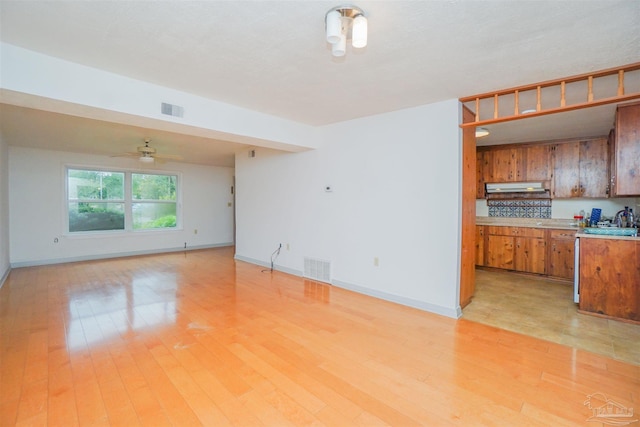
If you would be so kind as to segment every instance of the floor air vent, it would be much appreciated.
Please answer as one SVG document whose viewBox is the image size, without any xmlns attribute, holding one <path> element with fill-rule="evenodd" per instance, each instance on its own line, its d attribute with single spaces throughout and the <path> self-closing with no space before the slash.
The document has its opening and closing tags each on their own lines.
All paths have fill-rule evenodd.
<svg viewBox="0 0 640 427">
<path fill-rule="evenodd" d="M 304 269 L 303 276 L 311 279 L 327 283 L 331 283 L 331 263 L 328 261 L 305 257 L 304 260 Z"/>
</svg>

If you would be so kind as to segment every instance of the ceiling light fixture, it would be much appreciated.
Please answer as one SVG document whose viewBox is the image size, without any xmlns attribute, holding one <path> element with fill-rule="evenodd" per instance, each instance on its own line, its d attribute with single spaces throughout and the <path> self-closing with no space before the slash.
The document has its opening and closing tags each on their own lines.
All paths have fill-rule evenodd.
<svg viewBox="0 0 640 427">
<path fill-rule="evenodd" d="M 359 8 L 354 6 L 339 6 L 333 8 L 326 13 L 325 17 L 326 37 L 326 41 L 332 45 L 332 55 L 336 57 L 344 56 L 346 52 L 346 43 L 347 39 L 351 38 L 353 48 L 364 48 L 367 44 L 368 23 L 363 11 Z"/>
<path fill-rule="evenodd" d="M 489 130 L 485 128 L 479 127 L 480 128 L 476 128 L 475 133 L 476 138 L 480 138 L 488 136 L 490 134 Z"/>
<path fill-rule="evenodd" d="M 143 163 L 153 163 L 154 161 L 154 157 L 151 156 L 146 153 L 143 154 L 143 155 L 139 157 L 139 161 Z"/>
</svg>

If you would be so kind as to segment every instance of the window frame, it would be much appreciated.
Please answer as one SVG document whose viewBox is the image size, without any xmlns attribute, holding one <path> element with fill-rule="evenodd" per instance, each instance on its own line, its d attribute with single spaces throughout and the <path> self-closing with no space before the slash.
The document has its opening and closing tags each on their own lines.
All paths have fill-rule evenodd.
<svg viewBox="0 0 640 427">
<path fill-rule="evenodd" d="M 177 229 L 179 220 L 178 211 L 178 195 L 179 191 L 178 186 L 178 178 L 177 174 L 172 174 L 152 172 L 140 172 L 132 171 L 130 174 L 130 182 L 128 188 L 131 194 L 130 203 L 131 201 L 131 207 L 129 211 L 131 215 L 131 229 L 136 232 L 140 231 L 144 231 Z M 133 194 L 133 175 L 155 175 L 160 176 L 175 177 L 175 200 L 151 199 L 134 199 Z M 135 221 L 133 217 L 133 206 L 136 204 L 142 204 L 157 205 L 168 204 L 175 205 L 176 209 L 176 225 L 172 227 L 142 228 L 135 228 Z"/>
<path fill-rule="evenodd" d="M 182 220 L 182 174 L 176 171 L 129 169 L 113 167 L 66 164 L 63 169 L 64 189 L 64 235 L 70 237 L 113 236 L 120 236 L 143 233 L 167 233 L 183 231 Z M 124 173 L 124 202 L 120 199 L 114 200 L 94 200 L 100 203 L 124 203 L 124 229 L 104 230 L 70 231 L 69 216 L 69 204 L 73 202 L 79 202 L 80 199 L 70 200 L 69 175 L 69 170 L 80 170 L 96 172 Z M 133 200 L 133 174 L 174 176 L 176 180 L 176 201 L 168 201 L 164 203 L 175 203 L 176 209 L 176 227 L 168 227 L 133 229 L 133 203 L 147 202 L 145 200 Z M 150 201 L 156 203 L 161 201 Z"/>
</svg>

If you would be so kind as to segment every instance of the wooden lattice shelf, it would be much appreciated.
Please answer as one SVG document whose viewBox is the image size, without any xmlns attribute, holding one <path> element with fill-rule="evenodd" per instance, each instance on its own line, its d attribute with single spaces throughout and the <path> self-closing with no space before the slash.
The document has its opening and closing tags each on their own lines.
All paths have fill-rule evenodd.
<svg viewBox="0 0 640 427">
<path fill-rule="evenodd" d="M 640 62 L 630 65 L 584 74 L 471 96 L 460 98 L 460 102 L 474 112 L 474 119 L 463 123 L 461 127 L 478 126 L 568 111 L 631 100 L 640 98 Z M 632 80 L 631 90 L 625 93 L 625 79 Z"/>
</svg>

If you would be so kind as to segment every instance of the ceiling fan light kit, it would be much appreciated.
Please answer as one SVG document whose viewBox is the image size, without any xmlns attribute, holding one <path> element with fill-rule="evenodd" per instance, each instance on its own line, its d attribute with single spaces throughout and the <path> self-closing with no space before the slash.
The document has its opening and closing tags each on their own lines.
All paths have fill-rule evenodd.
<svg viewBox="0 0 640 427">
<path fill-rule="evenodd" d="M 149 138 L 145 138 L 144 142 L 145 146 L 138 146 L 136 152 L 129 152 L 117 155 L 111 157 L 130 157 L 137 158 L 139 162 L 148 164 L 155 163 L 156 159 L 161 160 L 183 160 L 182 156 L 174 155 L 162 155 L 156 154 L 156 149 L 149 146 L 151 141 Z"/>
<path fill-rule="evenodd" d="M 339 6 L 333 8 L 326 13 L 325 18 L 326 41 L 332 45 L 332 55 L 336 57 L 341 57 L 345 55 L 347 39 L 351 39 L 353 48 L 363 48 L 367 45 L 368 29 L 368 22 L 362 10 L 355 6 Z"/>
</svg>

